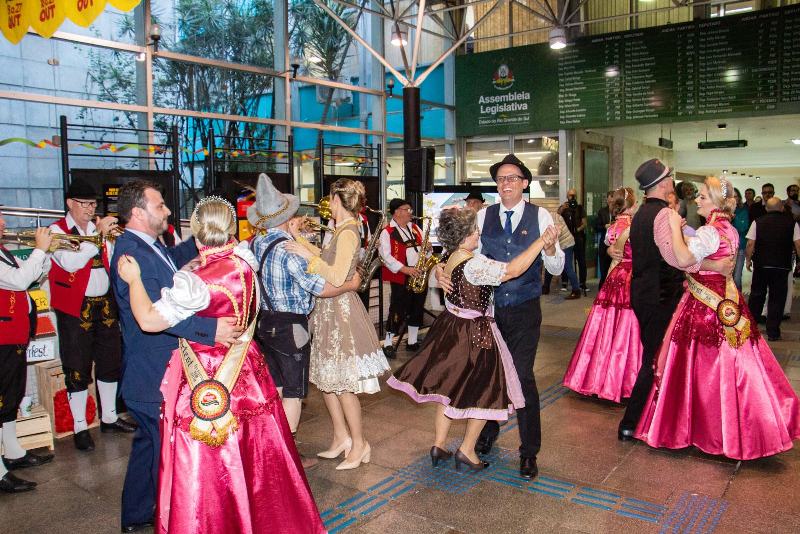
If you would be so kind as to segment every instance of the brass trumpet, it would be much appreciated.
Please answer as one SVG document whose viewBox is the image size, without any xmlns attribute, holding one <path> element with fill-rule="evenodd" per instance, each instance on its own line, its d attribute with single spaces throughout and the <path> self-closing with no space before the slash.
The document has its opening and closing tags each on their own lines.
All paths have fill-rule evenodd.
<svg viewBox="0 0 800 534">
<path fill-rule="evenodd" d="M 320 217 L 326 219 L 330 219 L 332 216 L 329 197 L 326 196 L 321 199 L 319 203 L 301 202 L 301 206 L 314 208 Z M 303 226 L 309 231 L 325 232 L 333 230 L 331 228 L 305 216 Z"/>
<path fill-rule="evenodd" d="M 57 233 L 51 233 L 52 241 L 48 251 L 52 253 L 57 250 L 78 251 L 82 242 L 88 242 L 100 248 L 106 239 L 112 241 L 122 234 L 123 230 L 119 228 L 115 228 L 106 236 L 99 234 L 88 236 Z M 25 230 L 18 232 L 4 232 L 3 236 L 0 240 L 0 243 L 9 244 L 32 248 L 36 246 L 35 234 L 35 230 Z"/>
</svg>

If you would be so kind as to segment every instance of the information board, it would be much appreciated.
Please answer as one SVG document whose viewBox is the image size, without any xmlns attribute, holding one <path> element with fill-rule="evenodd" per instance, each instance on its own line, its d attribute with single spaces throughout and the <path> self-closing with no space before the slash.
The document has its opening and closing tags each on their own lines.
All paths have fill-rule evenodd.
<svg viewBox="0 0 800 534">
<path fill-rule="evenodd" d="M 550 50 L 548 43 L 456 57 L 456 91 L 457 135 L 463 136 L 650 123 L 661 123 L 741 116 L 800 113 L 800 5 L 739 15 L 578 39 L 561 51 Z"/>
</svg>

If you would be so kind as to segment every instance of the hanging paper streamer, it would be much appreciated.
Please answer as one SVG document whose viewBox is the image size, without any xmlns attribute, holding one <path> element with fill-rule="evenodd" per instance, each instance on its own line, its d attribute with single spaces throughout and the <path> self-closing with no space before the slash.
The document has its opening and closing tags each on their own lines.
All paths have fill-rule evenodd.
<svg viewBox="0 0 800 534">
<path fill-rule="evenodd" d="M 25 9 L 28 15 L 28 20 L 31 28 L 42 37 L 47 38 L 51 37 L 58 29 L 63 22 L 66 16 L 66 3 L 62 0 L 26 0 Z"/>
<path fill-rule="evenodd" d="M 65 2 L 66 8 L 66 16 L 76 24 L 83 27 L 88 27 L 101 14 L 104 9 L 106 4 L 106 0 L 58 0 Z"/>
<path fill-rule="evenodd" d="M 29 24 L 28 21 L 28 15 L 24 4 L 33 0 L 2 0 L 2 34 L 13 44 L 18 44 L 27 32 Z"/>
</svg>

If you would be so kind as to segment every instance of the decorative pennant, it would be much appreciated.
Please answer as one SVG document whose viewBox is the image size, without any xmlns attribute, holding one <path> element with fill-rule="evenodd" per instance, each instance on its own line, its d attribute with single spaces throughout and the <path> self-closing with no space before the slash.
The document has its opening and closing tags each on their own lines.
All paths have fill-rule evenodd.
<svg viewBox="0 0 800 534">
<path fill-rule="evenodd" d="M 27 32 L 29 26 L 28 19 L 28 11 L 24 8 L 27 3 L 32 3 L 36 0 L 2 0 L 2 14 L 0 14 L 2 21 L 1 29 L 3 34 L 12 44 L 18 44 Z"/>
<path fill-rule="evenodd" d="M 28 13 L 28 20 L 31 28 L 42 37 L 47 38 L 51 37 L 58 29 L 63 22 L 66 16 L 66 3 L 62 0 L 26 0 L 25 5 L 25 9 Z"/>
<path fill-rule="evenodd" d="M 82 27 L 87 27 L 91 25 L 97 17 L 101 14 L 104 9 L 106 4 L 106 0 L 63 0 L 65 3 L 66 16 L 76 24 Z"/>
</svg>

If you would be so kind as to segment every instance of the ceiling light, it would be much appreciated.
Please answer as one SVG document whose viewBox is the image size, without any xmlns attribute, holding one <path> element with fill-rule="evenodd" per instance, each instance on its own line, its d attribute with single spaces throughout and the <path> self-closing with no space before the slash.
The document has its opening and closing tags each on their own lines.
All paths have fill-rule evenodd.
<svg viewBox="0 0 800 534">
<path fill-rule="evenodd" d="M 391 40 L 391 44 L 396 47 L 405 46 L 408 44 L 407 37 L 407 32 L 401 29 L 397 29 L 392 33 Z"/>
<path fill-rule="evenodd" d="M 467 163 L 475 164 L 478 163 L 489 163 L 493 160 L 489 159 L 475 159 L 471 160 L 467 160 Z"/>
<path fill-rule="evenodd" d="M 800 145 L 800 138 L 793 138 L 795 139 L 791 139 L 791 142 L 796 145 Z"/>
<path fill-rule="evenodd" d="M 605 70 L 605 76 L 608 77 L 615 77 L 619 76 L 620 72 L 619 67 L 616 65 L 609 65 Z"/>
<path fill-rule="evenodd" d="M 530 144 L 534 143 L 535 139 L 528 139 L 527 143 L 528 142 Z"/>
<path fill-rule="evenodd" d="M 554 27 L 549 34 L 549 44 L 551 49 L 555 50 L 559 50 L 565 48 L 567 44 L 566 39 L 566 35 L 565 30 L 561 27 Z"/>
</svg>

